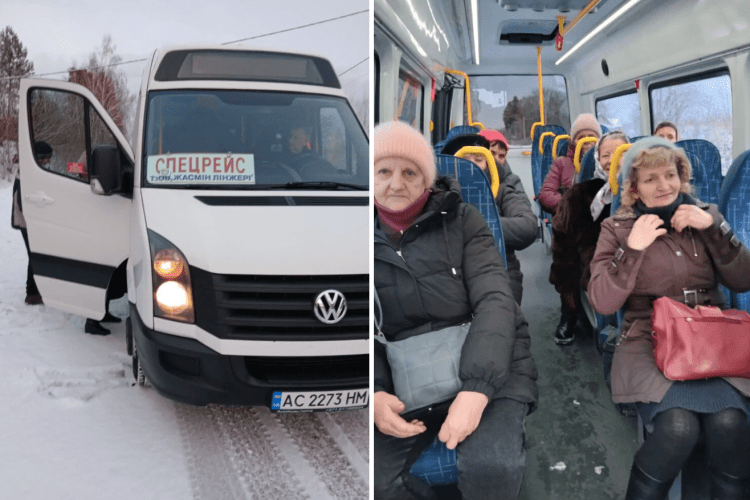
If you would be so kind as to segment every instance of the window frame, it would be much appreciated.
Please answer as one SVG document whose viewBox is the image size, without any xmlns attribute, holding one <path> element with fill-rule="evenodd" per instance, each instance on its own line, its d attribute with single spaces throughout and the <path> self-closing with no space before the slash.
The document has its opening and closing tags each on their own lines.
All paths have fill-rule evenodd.
<svg viewBox="0 0 750 500">
<path fill-rule="evenodd" d="M 633 94 L 638 98 L 638 105 L 639 115 L 641 119 L 641 127 L 642 125 L 642 111 L 640 103 L 640 96 L 638 90 L 634 88 L 632 89 L 627 89 L 610 94 L 601 96 L 596 98 L 594 102 L 594 114 L 599 122 L 598 103 L 601 101 L 615 98 Z M 639 135 L 643 135 L 642 130 L 639 130 Z"/>
<path fill-rule="evenodd" d="M 28 117 L 29 137 L 32 148 L 34 164 L 43 171 L 85 184 L 90 184 L 92 146 L 91 139 L 91 112 L 95 113 L 98 117 L 102 124 L 114 140 L 114 142 L 123 157 L 122 151 L 115 135 L 106 122 L 89 99 L 82 94 L 68 90 L 39 86 L 30 87 L 26 97 Z M 46 92 L 54 92 L 74 96 L 81 99 L 82 105 L 83 134 L 86 163 L 86 178 L 79 177 L 45 167 L 40 164 L 35 151 L 33 151 L 33 145 L 37 142 L 34 127 L 33 108 L 32 97 L 35 91 Z"/>
<path fill-rule="evenodd" d="M 396 83 L 401 79 L 402 74 L 405 74 L 409 78 L 419 83 L 419 94 L 415 100 L 417 104 L 416 114 L 419 132 L 424 130 L 425 98 L 425 86 L 423 81 L 420 77 L 418 72 L 413 69 L 402 57 L 398 69 Z M 398 101 L 400 100 L 401 94 L 400 88 L 397 86 L 395 94 L 394 108 L 394 119 L 401 121 L 400 117 L 396 117 L 395 114 L 398 110 Z M 410 122 L 409 126 L 414 126 Z"/>
<path fill-rule="evenodd" d="M 730 88 L 730 103 L 731 101 L 731 74 L 728 67 L 724 66 L 723 67 L 700 72 L 651 83 L 648 85 L 647 92 L 649 107 L 649 117 L 650 129 L 648 135 L 652 135 L 654 126 L 659 123 L 654 120 L 654 114 L 652 94 L 653 91 L 668 87 L 680 85 L 722 76 L 729 76 Z"/>
</svg>

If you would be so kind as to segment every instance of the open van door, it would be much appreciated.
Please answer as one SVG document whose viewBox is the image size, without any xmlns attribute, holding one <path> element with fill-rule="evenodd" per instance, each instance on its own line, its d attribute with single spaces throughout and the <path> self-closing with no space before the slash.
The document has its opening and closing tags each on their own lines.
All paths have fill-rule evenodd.
<svg viewBox="0 0 750 500">
<path fill-rule="evenodd" d="M 18 146 L 21 177 L 22 207 L 28 230 L 32 267 L 39 290 L 45 303 L 51 307 L 97 320 L 104 317 L 106 310 L 106 292 L 115 271 L 127 258 L 129 250 L 129 221 L 132 198 L 133 154 L 129 144 L 105 109 L 88 89 L 78 84 L 37 79 L 25 79 L 21 81 L 19 97 Z M 109 179 L 103 183 L 110 187 L 102 189 L 101 179 Z"/>
</svg>

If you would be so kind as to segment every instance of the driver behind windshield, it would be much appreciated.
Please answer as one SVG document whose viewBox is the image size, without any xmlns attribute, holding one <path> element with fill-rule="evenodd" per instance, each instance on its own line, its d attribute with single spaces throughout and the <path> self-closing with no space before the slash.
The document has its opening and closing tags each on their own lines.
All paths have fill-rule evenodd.
<svg viewBox="0 0 750 500">
<path fill-rule="evenodd" d="M 314 180 L 320 180 L 321 175 L 338 175 L 337 170 L 318 153 L 311 148 L 311 135 L 308 129 L 301 126 L 297 126 L 290 129 L 288 141 L 289 161 L 289 165 L 296 169 L 304 181 Z"/>
</svg>

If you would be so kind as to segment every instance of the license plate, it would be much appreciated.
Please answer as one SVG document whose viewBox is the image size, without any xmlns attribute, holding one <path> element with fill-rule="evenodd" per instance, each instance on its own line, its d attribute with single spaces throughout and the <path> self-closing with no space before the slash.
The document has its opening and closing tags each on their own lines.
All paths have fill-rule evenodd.
<svg viewBox="0 0 750 500">
<path fill-rule="evenodd" d="M 271 410 L 281 412 L 306 412 L 318 410 L 323 411 L 330 411 L 351 410 L 364 408 L 368 405 L 369 399 L 369 389 L 359 389 L 357 390 L 329 391 L 311 392 L 285 392 L 277 391 L 273 393 Z"/>
</svg>

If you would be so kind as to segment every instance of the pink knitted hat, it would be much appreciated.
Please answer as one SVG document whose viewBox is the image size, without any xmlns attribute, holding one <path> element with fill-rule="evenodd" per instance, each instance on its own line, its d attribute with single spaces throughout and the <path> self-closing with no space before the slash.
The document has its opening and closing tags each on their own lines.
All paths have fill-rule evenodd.
<svg viewBox="0 0 750 500">
<path fill-rule="evenodd" d="M 589 130 L 596 133 L 598 139 L 602 134 L 602 130 L 598 121 L 594 115 L 589 113 L 583 113 L 577 117 L 570 131 L 570 137 L 574 140 L 578 133 L 583 130 Z"/>
<path fill-rule="evenodd" d="M 380 160 L 393 157 L 406 159 L 418 167 L 425 179 L 427 188 L 432 186 L 436 178 L 436 167 L 433 149 L 421 133 L 403 122 L 394 121 L 392 122 L 382 123 L 375 128 L 374 141 L 374 159 L 373 163 L 375 167 Z"/>
</svg>

